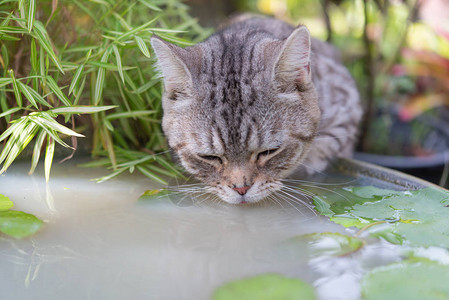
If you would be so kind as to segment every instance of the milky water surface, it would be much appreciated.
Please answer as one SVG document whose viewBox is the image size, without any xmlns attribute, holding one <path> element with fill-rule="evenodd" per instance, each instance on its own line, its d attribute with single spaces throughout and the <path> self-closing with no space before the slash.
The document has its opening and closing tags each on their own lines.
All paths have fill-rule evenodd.
<svg viewBox="0 0 449 300">
<path fill-rule="evenodd" d="M 399 251 L 396 247 L 376 240 L 354 255 L 342 258 L 314 257 L 305 244 L 290 249 L 282 246 L 284 241 L 292 237 L 313 232 L 334 232 L 349 233 L 346 229 L 314 214 L 304 206 L 293 207 L 285 203 L 281 205 L 268 203 L 258 206 L 247 205 L 235 206 L 204 203 L 200 205 L 181 204 L 167 197 L 154 200 L 143 201 L 138 199 L 145 190 L 161 187 L 138 175 L 128 175 L 99 184 L 89 180 L 107 173 L 103 170 L 77 168 L 72 164 L 54 165 L 50 183 L 46 186 L 41 169 L 31 176 L 26 175 L 28 165 L 21 163 L 14 166 L 4 175 L 0 176 L 0 194 L 7 196 L 15 203 L 14 209 L 32 213 L 45 221 L 43 229 L 32 237 L 21 240 L 0 235 L 0 299 L 196 299 L 209 299 L 216 288 L 229 281 L 263 273 L 277 273 L 301 279 L 313 285 L 321 299 L 358 299 L 360 295 L 359 280 L 364 273 L 375 266 L 400 260 Z"/>
</svg>

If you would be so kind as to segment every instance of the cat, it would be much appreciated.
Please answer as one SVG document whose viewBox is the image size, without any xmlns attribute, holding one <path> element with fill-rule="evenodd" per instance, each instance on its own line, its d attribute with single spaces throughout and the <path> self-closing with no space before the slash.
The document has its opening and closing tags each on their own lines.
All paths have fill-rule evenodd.
<svg viewBox="0 0 449 300">
<path fill-rule="evenodd" d="M 337 50 L 328 44 L 312 38 L 305 26 L 294 27 L 282 21 L 266 17 L 254 17 L 231 21 L 229 26 L 221 29 L 202 42 L 190 47 L 182 48 L 172 44 L 154 35 L 151 41 L 164 82 L 162 126 L 170 147 L 185 170 L 204 183 L 208 192 L 218 195 L 223 200 L 231 204 L 256 203 L 283 187 L 281 180 L 294 171 L 310 174 L 324 170 L 332 159 L 351 155 L 362 113 L 358 92 L 352 77 L 339 60 Z"/>
</svg>

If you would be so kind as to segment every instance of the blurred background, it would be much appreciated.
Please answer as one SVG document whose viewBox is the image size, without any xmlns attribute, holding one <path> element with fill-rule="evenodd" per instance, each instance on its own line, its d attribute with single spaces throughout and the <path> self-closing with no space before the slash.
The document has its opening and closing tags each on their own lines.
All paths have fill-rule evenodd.
<svg viewBox="0 0 449 300">
<path fill-rule="evenodd" d="M 69 159 L 75 152 L 68 147 L 76 148 L 77 154 L 89 154 L 98 159 L 87 165 L 109 167 L 112 173 L 101 180 L 108 179 L 127 171 L 137 171 L 154 180 L 165 182 L 160 176 L 178 176 L 179 172 L 168 156 L 155 156 L 168 149 L 159 125 L 162 112 L 160 101 L 162 89 L 151 54 L 150 39 L 153 33 L 181 46 L 188 46 L 205 39 L 221 23 L 234 14 L 249 12 L 273 16 L 293 24 L 306 24 L 314 37 L 330 42 L 340 49 L 343 61 L 357 82 L 365 111 L 355 158 L 407 172 L 449 188 L 449 0 L 195 0 L 97 0 L 93 1 L 41 0 L 13 0 L 1 2 L 0 19 L 0 132 L 2 173 L 23 150 L 32 157 L 32 172 L 45 148 L 46 171 L 49 175 L 54 150 L 69 149 L 65 155 Z M 78 139 L 74 131 L 84 134 L 88 138 Z M 24 148 L 33 140 L 34 147 Z M 65 147 L 55 148 L 55 142 Z"/>
<path fill-rule="evenodd" d="M 307 0 L 248 0 L 244 1 L 206 0 L 190 0 L 186 2 L 191 8 L 191 14 L 199 19 L 201 25 L 215 27 L 231 15 L 246 12 L 251 12 L 274 16 L 295 25 L 300 24 L 306 25 L 314 37 L 330 42 L 339 48 L 344 62 L 356 80 L 362 97 L 366 114 L 360 129 L 360 139 L 357 149 L 357 158 L 410 173 L 442 185 L 448 185 L 449 144 L 449 0 L 324 0 L 319 1 Z"/>
</svg>

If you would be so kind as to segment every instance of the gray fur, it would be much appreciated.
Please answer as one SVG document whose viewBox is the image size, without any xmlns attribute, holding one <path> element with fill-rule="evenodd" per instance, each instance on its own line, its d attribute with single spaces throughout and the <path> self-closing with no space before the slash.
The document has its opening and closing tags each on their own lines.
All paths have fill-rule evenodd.
<svg viewBox="0 0 449 300">
<path fill-rule="evenodd" d="M 257 202 L 282 186 L 280 180 L 296 169 L 306 173 L 322 171 L 330 160 L 338 156 L 350 156 L 356 135 L 357 126 L 362 113 L 354 81 L 338 60 L 335 49 L 329 45 L 310 38 L 308 31 L 304 26 L 294 28 L 284 22 L 267 18 L 254 18 L 232 23 L 197 45 L 183 49 L 155 37 L 151 40 L 164 78 L 165 88 L 163 99 L 163 128 L 169 144 L 186 170 L 208 185 L 208 189 L 230 203 Z M 238 188 L 250 187 L 244 195 L 239 195 Z M 276 152 L 262 153 L 272 149 Z"/>
</svg>

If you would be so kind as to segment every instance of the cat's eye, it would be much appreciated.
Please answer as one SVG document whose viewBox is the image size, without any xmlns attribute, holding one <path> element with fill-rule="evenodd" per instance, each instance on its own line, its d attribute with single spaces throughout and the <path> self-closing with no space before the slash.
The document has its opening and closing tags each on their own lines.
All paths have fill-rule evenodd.
<svg viewBox="0 0 449 300">
<path fill-rule="evenodd" d="M 258 153 L 257 156 L 257 160 L 259 160 L 272 154 L 278 151 L 280 149 L 278 148 L 272 148 L 274 149 L 269 149 Z"/>
<path fill-rule="evenodd" d="M 222 158 L 218 156 L 212 155 L 199 155 L 200 159 L 201 157 L 202 159 L 210 162 L 222 164 L 223 162 Z"/>
</svg>

